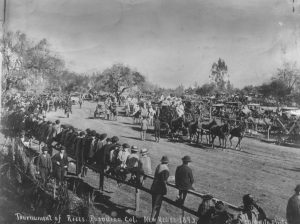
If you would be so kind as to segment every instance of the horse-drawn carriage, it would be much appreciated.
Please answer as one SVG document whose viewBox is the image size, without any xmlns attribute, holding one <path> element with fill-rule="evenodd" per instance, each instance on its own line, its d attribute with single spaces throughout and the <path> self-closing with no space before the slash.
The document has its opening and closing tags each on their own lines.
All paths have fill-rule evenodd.
<svg viewBox="0 0 300 224">
<path fill-rule="evenodd" d="M 105 109 L 103 105 L 99 104 L 96 106 L 96 108 L 94 112 L 94 118 L 98 118 L 97 117 L 101 118 L 105 118 Z"/>
</svg>

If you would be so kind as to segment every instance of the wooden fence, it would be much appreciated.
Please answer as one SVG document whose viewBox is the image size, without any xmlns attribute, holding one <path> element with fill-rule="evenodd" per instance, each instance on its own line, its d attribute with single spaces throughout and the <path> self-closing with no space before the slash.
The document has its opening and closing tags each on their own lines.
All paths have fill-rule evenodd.
<svg viewBox="0 0 300 224">
<path fill-rule="evenodd" d="M 124 181 L 116 177 L 109 174 L 104 173 L 105 177 L 119 182 L 127 185 L 131 187 L 135 188 L 135 211 L 140 211 L 140 191 L 147 192 L 145 193 L 151 194 L 151 190 L 143 186 L 138 186 L 131 183 L 127 181 Z M 163 199 L 166 203 L 170 204 L 182 210 L 182 213 L 186 212 L 193 215 L 198 217 L 197 210 L 194 210 L 183 205 L 181 205 L 176 202 L 165 196 L 164 195 Z M 228 202 L 223 201 L 224 204 L 234 213 L 241 211 L 241 208 L 232 204 Z M 206 194 L 201 193 L 193 190 L 188 190 L 188 194 L 192 195 L 198 198 L 202 199 Z M 86 164 L 85 166 L 94 172 L 99 173 L 101 173 L 100 172 L 98 168 L 94 166 Z M 68 156 L 75 165 L 76 163 L 76 158 L 72 155 L 68 154 Z M 167 183 L 167 185 L 171 188 L 178 190 L 178 188 L 172 183 Z M 154 179 L 154 176 L 150 175 L 145 175 L 146 177 L 150 179 Z M 217 201 L 221 200 L 217 198 L 213 198 L 213 200 Z M 52 149 L 56 149 L 55 145 Z M 38 144 L 38 143 L 33 141 L 33 143 Z"/>
</svg>

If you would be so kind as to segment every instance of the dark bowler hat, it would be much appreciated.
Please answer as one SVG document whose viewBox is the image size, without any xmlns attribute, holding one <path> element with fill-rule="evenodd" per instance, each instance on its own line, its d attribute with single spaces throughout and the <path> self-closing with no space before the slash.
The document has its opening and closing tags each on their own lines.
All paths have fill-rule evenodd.
<svg viewBox="0 0 300 224">
<path fill-rule="evenodd" d="M 92 130 L 90 134 L 93 136 L 97 136 L 95 135 L 97 134 L 95 130 Z"/>
<path fill-rule="evenodd" d="M 205 195 L 204 195 L 202 199 L 205 200 L 209 200 L 213 199 L 213 196 L 209 194 Z"/>
<path fill-rule="evenodd" d="M 66 147 L 65 146 L 61 146 L 59 149 L 59 151 L 64 150 L 66 150 Z"/>
<path fill-rule="evenodd" d="M 163 156 L 161 159 L 161 163 L 165 164 L 169 163 L 169 160 L 167 156 Z"/>
<path fill-rule="evenodd" d="M 182 159 L 183 162 L 191 162 L 192 161 L 190 157 L 191 156 L 184 156 Z"/>
<path fill-rule="evenodd" d="M 295 189 L 296 192 L 300 192 L 300 184 L 298 184 Z"/>
<path fill-rule="evenodd" d="M 82 131 L 78 134 L 81 136 L 84 136 L 85 134 L 86 133 Z"/>
<path fill-rule="evenodd" d="M 87 135 L 88 134 L 92 131 L 88 128 L 86 130 Z"/>
<path fill-rule="evenodd" d="M 107 138 L 106 141 L 107 142 L 111 142 L 112 141 L 111 138 Z"/>
<path fill-rule="evenodd" d="M 243 202 L 245 205 L 249 205 L 253 204 L 254 200 L 252 195 L 251 194 L 247 194 L 243 196 Z"/>
<path fill-rule="evenodd" d="M 108 134 L 104 133 L 100 135 L 99 134 L 99 138 L 100 140 L 104 140 L 107 136 L 107 135 Z"/>
<path fill-rule="evenodd" d="M 99 139 L 100 139 L 100 134 L 98 133 L 96 133 L 95 137 Z"/>
<path fill-rule="evenodd" d="M 117 136 L 113 136 L 112 138 L 112 142 L 115 143 L 119 141 L 119 138 Z"/>
<path fill-rule="evenodd" d="M 130 145 L 126 143 L 125 143 L 121 146 L 124 148 L 130 148 Z"/>
<path fill-rule="evenodd" d="M 225 210 L 225 206 L 223 202 L 221 201 L 217 201 L 219 202 L 216 202 L 215 206 L 215 210 L 219 212 L 221 212 Z"/>
</svg>

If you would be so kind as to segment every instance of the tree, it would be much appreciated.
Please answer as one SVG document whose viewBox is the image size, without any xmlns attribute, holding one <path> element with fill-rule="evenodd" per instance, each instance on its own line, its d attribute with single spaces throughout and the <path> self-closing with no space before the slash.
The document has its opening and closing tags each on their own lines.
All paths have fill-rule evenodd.
<svg viewBox="0 0 300 224">
<path fill-rule="evenodd" d="M 7 32 L 5 33 L 1 42 L 1 49 L 3 57 L 4 76 L 2 84 L 6 92 L 13 86 L 19 89 L 30 89 L 43 87 L 44 89 L 48 81 L 53 79 L 57 79 L 56 75 L 64 68 L 64 61 L 50 51 L 50 46 L 46 39 L 43 39 L 36 43 L 29 40 L 25 34 L 18 31 L 16 32 Z"/>
<path fill-rule="evenodd" d="M 295 89 L 295 87 L 300 85 L 300 70 L 296 67 L 296 63 L 292 64 L 288 63 L 284 63 L 282 68 L 278 68 L 277 71 L 276 75 L 271 79 L 276 80 L 278 80 L 276 79 L 283 81 L 285 84 L 291 91 Z"/>
<path fill-rule="evenodd" d="M 216 87 L 214 83 L 209 83 L 211 84 L 205 83 L 207 84 L 204 84 L 196 90 L 196 94 L 204 96 L 209 95 L 214 93 L 216 89 Z"/>
<path fill-rule="evenodd" d="M 249 86 L 245 86 L 242 90 L 241 88 L 241 92 L 245 95 L 251 95 L 256 94 L 257 90 L 257 87 L 255 87 L 252 85 L 247 85 Z"/>
<path fill-rule="evenodd" d="M 182 84 L 180 85 L 173 90 L 172 93 L 175 95 L 173 96 L 179 97 L 183 96 L 185 91 L 184 92 L 184 87 Z"/>
<path fill-rule="evenodd" d="M 228 72 L 228 69 L 226 64 L 225 61 L 220 58 L 219 58 L 218 62 L 213 63 L 211 70 L 210 79 L 216 86 L 218 90 L 224 90 L 226 86 L 226 76 Z"/>
<path fill-rule="evenodd" d="M 280 101 L 284 101 L 287 95 L 288 95 L 291 93 L 291 89 L 286 85 L 286 83 L 281 80 L 273 80 L 268 84 L 264 84 L 259 87 L 258 90 L 264 97 L 273 97 L 277 100 Z"/>
<path fill-rule="evenodd" d="M 115 64 L 110 68 L 106 69 L 101 75 L 99 80 L 103 83 L 102 87 L 103 86 L 105 90 L 113 93 L 119 102 L 121 96 L 125 91 L 126 90 L 135 86 L 139 86 L 143 84 L 145 81 L 145 77 L 138 72 L 122 64 Z"/>
</svg>

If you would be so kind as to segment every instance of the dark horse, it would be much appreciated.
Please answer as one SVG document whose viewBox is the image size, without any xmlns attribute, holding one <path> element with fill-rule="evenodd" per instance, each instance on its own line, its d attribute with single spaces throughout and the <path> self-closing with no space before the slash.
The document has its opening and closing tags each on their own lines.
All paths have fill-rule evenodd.
<svg viewBox="0 0 300 224">
<path fill-rule="evenodd" d="M 183 117 L 179 117 L 176 119 L 171 120 L 170 126 L 171 132 L 171 136 L 173 140 L 174 136 L 175 135 L 180 131 L 184 131 L 185 130 L 184 119 Z"/>
<path fill-rule="evenodd" d="M 239 145 L 239 150 L 241 150 L 241 141 L 244 136 L 246 128 L 246 124 L 245 121 L 242 121 L 238 126 L 233 128 L 233 129 L 230 130 L 230 135 L 231 135 L 229 139 L 230 143 L 230 149 L 232 146 L 232 138 L 236 137 L 238 138 L 238 142 L 235 148 L 236 150 Z"/>
<path fill-rule="evenodd" d="M 202 141 L 202 136 L 205 135 L 206 135 L 207 142 L 210 142 L 210 131 L 211 127 L 214 127 L 212 126 L 217 125 L 217 121 L 216 123 L 215 119 L 214 119 L 208 123 L 202 123 L 201 122 L 200 127 L 201 143 Z M 207 139 L 207 135 L 209 136 L 209 140 Z"/>
<path fill-rule="evenodd" d="M 197 144 L 199 141 L 199 122 L 197 119 L 197 121 L 189 123 L 188 127 L 190 142 L 192 142 L 192 141 L 197 135 Z"/>
<path fill-rule="evenodd" d="M 135 124 L 139 124 L 140 123 L 141 115 L 141 110 L 139 110 L 131 116 L 133 116 L 133 123 Z"/>
<path fill-rule="evenodd" d="M 219 142 L 221 147 L 222 145 L 223 149 L 226 148 L 227 136 L 228 138 L 229 132 L 229 125 L 230 124 L 226 123 L 222 125 L 216 125 L 212 126 L 210 130 L 212 138 L 212 146 L 214 149 L 214 141 L 217 136 L 219 137 Z M 221 144 L 221 139 L 222 141 L 223 144 Z"/>
</svg>

